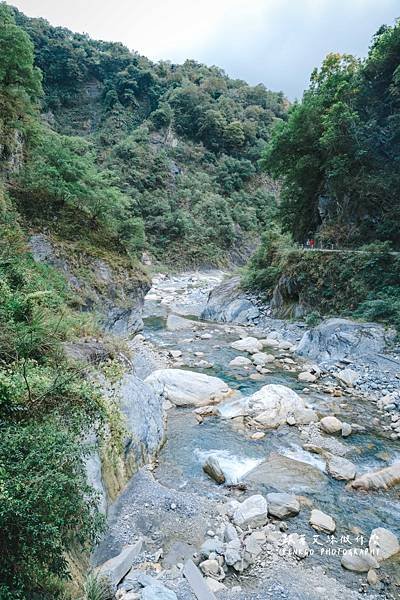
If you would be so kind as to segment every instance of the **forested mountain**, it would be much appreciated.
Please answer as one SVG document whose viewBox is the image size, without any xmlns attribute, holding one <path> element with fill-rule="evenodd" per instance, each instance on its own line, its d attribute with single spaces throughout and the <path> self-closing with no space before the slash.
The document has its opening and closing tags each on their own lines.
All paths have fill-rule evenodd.
<svg viewBox="0 0 400 600">
<path fill-rule="evenodd" d="M 271 298 L 276 285 L 276 295 L 283 299 L 282 311 L 287 315 L 310 313 L 316 318 L 323 314 L 345 314 L 371 320 L 382 320 L 400 327 L 400 193 L 400 21 L 393 26 L 384 26 L 375 34 L 367 58 L 361 61 L 352 56 L 332 54 L 327 57 L 321 68 L 312 74 L 310 87 L 304 94 L 303 100 L 290 108 L 287 121 L 278 123 L 263 156 L 264 167 L 269 174 L 282 182 L 281 197 L 276 225 L 265 234 L 262 244 L 252 258 L 245 282 Z M 323 250 L 335 249 L 336 253 L 305 253 L 301 248 L 307 238 L 314 238 Z"/>
<path fill-rule="evenodd" d="M 189 60 L 180 66 L 164 62 L 156 64 L 116 43 L 103 42 L 50 25 L 43 19 L 30 19 L 15 10 L 16 21 L 27 33 L 34 44 L 35 64 L 42 74 L 44 94 L 41 101 L 41 110 L 48 127 L 42 126 L 30 140 L 26 150 L 27 162 L 19 177 L 23 192 L 19 195 L 20 205 L 33 220 L 60 214 L 59 224 L 65 229 L 69 223 L 68 209 L 79 209 L 86 229 L 93 231 L 101 222 L 114 232 L 120 244 L 132 252 L 146 248 L 162 261 L 180 263 L 217 263 L 226 260 L 231 250 L 236 249 L 267 226 L 274 210 L 273 188 L 260 170 L 257 162 L 270 136 L 271 126 L 278 120 L 285 119 L 287 104 L 282 94 L 272 93 L 262 85 L 251 87 L 242 81 L 230 79 L 219 67 L 208 67 Z"/>
<path fill-rule="evenodd" d="M 281 215 L 284 226 L 296 240 L 303 242 L 308 237 L 318 235 L 322 243 L 353 246 L 375 241 L 389 241 L 399 248 L 400 194 L 400 22 L 393 26 L 383 26 L 374 36 L 367 59 L 361 60 L 349 55 L 330 54 L 322 66 L 312 74 L 310 87 L 305 93 L 302 101 L 291 108 L 288 120 L 278 126 L 264 157 L 265 168 L 274 176 L 283 179 Z"/>
</svg>

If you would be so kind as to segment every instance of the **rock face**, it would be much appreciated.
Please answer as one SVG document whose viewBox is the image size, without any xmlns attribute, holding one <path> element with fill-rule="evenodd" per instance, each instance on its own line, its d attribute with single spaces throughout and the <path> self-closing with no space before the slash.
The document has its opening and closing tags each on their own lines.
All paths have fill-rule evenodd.
<svg viewBox="0 0 400 600">
<path fill-rule="evenodd" d="M 100 259 L 92 257 L 82 252 L 68 255 L 65 249 L 57 247 L 49 237 L 43 234 L 36 234 L 30 237 L 29 244 L 34 260 L 52 266 L 63 274 L 74 291 L 80 298 L 82 305 L 82 310 L 89 311 L 96 310 L 101 316 L 102 325 L 105 330 L 121 336 L 132 336 L 143 328 L 142 311 L 145 295 L 150 288 L 150 282 L 145 274 L 134 271 L 128 266 L 120 267 Z M 84 268 L 87 274 L 83 280 L 80 267 Z"/>
<path fill-rule="evenodd" d="M 384 490 L 394 486 L 400 484 L 400 462 L 397 462 L 389 467 L 371 472 L 366 473 L 358 477 L 348 485 L 354 489 L 367 491 L 374 490 Z"/>
<path fill-rule="evenodd" d="M 277 384 L 271 384 L 262 387 L 260 390 L 251 396 L 228 403 L 221 406 L 218 411 L 221 416 L 225 418 L 233 418 L 239 416 L 247 416 L 252 418 L 259 426 L 267 428 L 275 428 L 286 423 L 291 416 L 297 424 L 306 424 L 311 422 L 317 418 L 313 410 L 306 408 L 305 403 L 299 395 L 288 387 Z"/>
<path fill-rule="evenodd" d="M 86 461 L 87 481 L 99 492 L 99 509 L 106 513 L 109 502 L 113 501 L 124 486 L 131 475 L 147 462 L 154 458 L 164 441 L 165 435 L 165 421 L 161 397 L 155 393 L 153 389 L 135 376 L 132 372 L 126 372 L 121 379 L 111 387 L 104 387 L 103 391 L 104 395 L 109 397 L 119 408 L 122 414 L 125 434 L 123 452 L 117 456 L 114 446 L 107 444 L 107 439 L 98 449 L 94 433 L 88 441 L 93 448 Z"/>
<path fill-rule="evenodd" d="M 299 355 L 322 362 L 334 362 L 344 358 L 357 359 L 364 359 L 374 356 L 374 360 L 379 362 L 378 354 L 384 350 L 387 341 L 391 334 L 386 334 L 383 326 L 373 323 L 360 323 L 345 319 L 333 318 L 324 321 L 316 327 L 306 332 L 299 343 L 296 351 Z"/>
<path fill-rule="evenodd" d="M 240 287 L 240 277 L 234 277 L 223 283 L 215 288 L 210 292 L 206 306 L 201 315 L 201 319 L 211 320 L 229 323 L 246 324 L 253 322 L 259 315 L 259 311 L 256 305 L 248 298 Z"/>
<path fill-rule="evenodd" d="M 177 406 L 191 406 L 198 407 L 213 403 L 219 402 L 231 393 L 229 386 L 223 381 L 218 378 L 199 373 L 177 369 L 161 369 L 155 371 L 145 379 L 145 383 L 150 386 L 160 395 L 164 395 L 164 397 Z"/>
<path fill-rule="evenodd" d="M 235 524 L 243 529 L 247 527 L 253 528 L 260 527 L 266 524 L 268 520 L 268 505 L 266 499 L 261 495 L 255 495 L 248 498 L 238 506 L 233 515 L 232 519 Z"/>
<path fill-rule="evenodd" d="M 336 524 L 334 520 L 330 516 L 323 512 L 317 509 L 312 509 L 310 517 L 310 525 L 315 529 L 329 534 L 333 534 L 336 529 Z"/>
<path fill-rule="evenodd" d="M 380 527 L 372 530 L 369 542 L 369 549 L 371 553 L 379 562 L 383 561 L 400 552 L 400 546 L 397 538 L 390 530 Z"/>
<path fill-rule="evenodd" d="M 293 495 L 285 493 L 269 493 L 267 495 L 268 511 L 270 515 L 280 519 L 285 519 L 285 518 L 297 515 L 300 511 L 300 505 L 296 497 Z"/>
</svg>

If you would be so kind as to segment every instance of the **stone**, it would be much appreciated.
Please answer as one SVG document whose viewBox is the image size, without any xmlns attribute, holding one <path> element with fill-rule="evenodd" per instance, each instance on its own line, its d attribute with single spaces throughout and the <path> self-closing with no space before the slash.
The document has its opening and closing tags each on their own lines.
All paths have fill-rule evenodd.
<svg viewBox="0 0 400 600">
<path fill-rule="evenodd" d="M 351 425 L 345 422 L 342 422 L 342 426 L 341 431 L 342 437 L 347 437 L 351 434 L 353 430 Z"/>
<path fill-rule="evenodd" d="M 381 562 L 400 552 L 400 546 L 396 535 L 386 528 L 380 527 L 372 530 L 369 541 L 369 549 L 371 554 L 380 562 Z"/>
<path fill-rule="evenodd" d="M 260 352 L 263 347 L 262 343 L 255 337 L 245 337 L 230 344 L 231 347 L 237 350 L 247 352 L 251 354 L 255 354 Z"/>
<path fill-rule="evenodd" d="M 166 326 L 169 331 L 178 331 L 190 329 L 194 326 L 196 326 L 198 322 L 183 317 L 178 315 L 172 314 L 168 314 Z"/>
<path fill-rule="evenodd" d="M 247 367 L 252 365 L 252 361 L 248 358 L 243 356 L 238 356 L 231 360 L 228 366 L 233 367 L 239 367 L 237 368 Z"/>
<path fill-rule="evenodd" d="M 259 527 L 265 525 L 268 521 L 268 507 L 266 499 L 262 495 L 258 494 L 250 497 L 240 504 L 240 505 L 235 511 L 233 515 L 233 520 L 234 524 L 242 528 L 250 527 L 251 528 Z"/>
<path fill-rule="evenodd" d="M 244 543 L 246 552 L 250 554 L 254 558 L 260 554 L 262 550 L 262 545 L 266 540 L 265 533 L 262 538 L 257 534 L 260 532 L 254 532 L 247 536 Z"/>
<path fill-rule="evenodd" d="M 264 438 L 266 434 L 264 433 L 266 432 L 255 432 L 249 437 L 253 440 L 259 440 Z"/>
<path fill-rule="evenodd" d="M 105 578 L 113 589 L 116 589 L 118 584 L 128 572 L 131 568 L 134 561 L 140 553 L 142 548 L 142 540 L 140 540 L 134 544 L 125 546 L 121 552 L 116 556 L 103 563 L 97 570 L 98 575 Z"/>
<path fill-rule="evenodd" d="M 219 563 L 217 559 L 208 559 L 200 563 L 199 567 L 206 577 L 210 577 L 212 578 L 221 580 L 225 578 L 225 574 L 222 568 Z"/>
<path fill-rule="evenodd" d="M 302 559 L 306 557 L 310 553 L 310 549 L 308 544 L 304 537 L 296 533 L 292 533 L 287 536 L 286 543 L 293 553 L 297 558 Z"/>
<path fill-rule="evenodd" d="M 258 352 L 254 354 L 253 353 L 252 360 L 255 365 L 263 366 L 274 361 L 276 359 L 275 358 L 272 354 L 268 354 L 263 352 Z"/>
<path fill-rule="evenodd" d="M 145 384 L 152 387 L 159 395 L 163 395 L 176 406 L 193 406 L 197 407 L 219 402 L 231 393 L 229 386 L 219 378 L 191 371 L 176 369 L 159 369 L 150 374 L 145 380 Z"/>
<path fill-rule="evenodd" d="M 326 433 L 330 434 L 334 434 L 340 432 L 341 432 L 342 426 L 342 422 L 334 416 L 328 416 L 321 419 L 320 424 L 321 429 Z"/>
<path fill-rule="evenodd" d="M 315 530 L 330 534 L 334 533 L 336 529 L 336 524 L 332 517 L 321 511 L 317 509 L 312 509 L 310 517 L 310 521 L 309 519 L 310 524 Z"/>
<path fill-rule="evenodd" d="M 298 380 L 302 382 L 309 383 L 314 383 L 316 380 L 317 382 L 317 376 L 309 372 L 300 372 L 298 376 Z"/>
<path fill-rule="evenodd" d="M 400 461 L 388 467 L 378 470 L 366 473 L 356 478 L 356 479 L 347 485 L 352 488 L 358 490 L 370 491 L 373 490 L 384 490 L 400 484 Z"/>
<path fill-rule="evenodd" d="M 369 585 L 374 586 L 378 583 L 379 579 L 378 575 L 374 569 L 370 569 L 368 572 L 367 577 L 367 581 Z"/>
<path fill-rule="evenodd" d="M 197 600 L 217 600 L 214 594 L 207 585 L 200 571 L 197 567 L 192 560 L 188 560 L 184 565 L 183 574 L 187 580 Z"/>
<path fill-rule="evenodd" d="M 375 558 L 366 549 L 362 548 L 353 548 L 348 551 L 342 556 L 341 563 L 342 567 L 348 570 L 361 573 L 367 572 L 372 568 L 378 568 L 379 564 Z"/>
<path fill-rule="evenodd" d="M 233 566 L 241 560 L 241 541 L 237 538 L 227 543 L 225 548 L 224 555 L 225 561 L 228 566 Z"/>
<path fill-rule="evenodd" d="M 169 353 L 172 358 L 178 358 L 182 356 L 182 351 L 178 350 L 171 350 Z"/>
<path fill-rule="evenodd" d="M 293 416 L 297 424 L 307 424 L 316 419 L 316 414 L 312 409 L 308 409 L 303 400 L 296 392 L 285 386 L 278 384 L 270 384 L 264 386 L 257 392 L 251 396 L 243 398 L 226 403 L 219 407 L 218 412 L 223 418 L 234 418 L 240 416 L 249 416 L 262 427 L 271 429 L 276 428 L 286 423 L 289 416 Z"/>
<path fill-rule="evenodd" d="M 203 557 L 209 558 L 210 554 L 214 553 L 222 555 L 224 550 L 224 545 L 222 541 L 215 537 L 206 540 L 201 546 L 200 552 Z"/>
<path fill-rule="evenodd" d="M 354 384 L 358 381 L 359 377 L 359 374 L 355 371 L 351 369 L 347 368 L 339 371 L 334 374 L 337 379 L 347 387 L 354 387 Z"/>
<path fill-rule="evenodd" d="M 224 539 L 226 543 L 228 543 L 235 540 L 235 541 L 239 539 L 238 534 L 234 526 L 230 523 L 229 523 L 225 526 L 224 533 Z"/>
<path fill-rule="evenodd" d="M 328 479 L 322 471 L 313 465 L 288 457 L 275 453 L 271 453 L 266 461 L 256 467 L 246 475 L 243 480 L 252 484 L 266 486 L 280 492 L 313 493 L 324 490 L 328 483 Z"/>
<path fill-rule="evenodd" d="M 300 505 L 296 497 L 293 495 L 285 493 L 270 493 L 266 495 L 268 506 L 268 513 L 272 516 L 281 519 L 297 515 L 300 511 Z"/>
<path fill-rule="evenodd" d="M 354 479 L 356 474 L 356 466 L 350 461 L 342 457 L 331 455 L 326 456 L 327 460 L 327 472 L 334 478 L 340 480 L 348 481 Z"/>
<path fill-rule="evenodd" d="M 141 593 L 141 600 L 179 600 L 176 594 L 165 586 L 158 582 L 155 584 L 153 584 L 144 588 Z"/>
</svg>

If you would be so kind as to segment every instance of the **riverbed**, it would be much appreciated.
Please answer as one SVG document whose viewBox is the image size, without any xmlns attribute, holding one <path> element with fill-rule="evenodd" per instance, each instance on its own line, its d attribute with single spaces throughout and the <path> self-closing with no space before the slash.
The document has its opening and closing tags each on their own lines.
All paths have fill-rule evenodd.
<svg viewBox="0 0 400 600">
<path fill-rule="evenodd" d="M 335 598 L 338 594 L 357 597 L 360 591 L 372 598 L 399 598 L 400 572 L 398 559 L 386 560 L 380 571 L 380 583 L 372 588 L 367 585 L 365 575 L 345 571 L 340 564 L 340 548 L 367 546 L 371 529 L 384 526 L 399 536 L 399 497 L 396 491 L 361 493 L 347 489 L 344 483 L 328 476 L 323 458 L 302 449 L 308 433 L 303 428 L 286 425 L 267 431 L 264 438 L 255 441 L 243 428 L 217 416 L 206 417 L 200 423 L 192 409 L 168 409 L 167 440 L 159 455 L 157 463 L 135 475 L 110 511 L 108 531 L 98 550 L 98 562 L 118 552 L 122 545 L 141 535 L 146 537 L 150 563 L 154 552 L 161 551 L 160 562 L 167 569 L 181 563 L 200 547 L 208 530 L 218 528 L 222 505 L 232 498 L 240 501 L 252 494 L 280 491 L 293 493 L 300 497 L 302 509 L 299 515 L 286 521 L 288 530 L 303 535 L 313 553 L 298 564 L 290 558 L 286 566 L 285 557 L 269 558 L 264 566 L 251 567 L 241 576 L 228 576 L 226 585 L 241 588 L 235 591 L 235 598 Z M 229 366 L 230 360 L 242 354 L 229 345 L 246 334 L 262 337 L 262 332 L 238 325 L 203 322 L 198 318 L 206 302 L 208 293 L 225 275 L 220 272 L 182 274 L 174 277 L 157 276 L 145 302 L 143 335 L 146 343 L 160 358 L 160 364 L 221 377 L 240 396 L 250 395 L 266 384 L 278 383 L 295 390 L 322 416 L 333 413 L 344 421 L 361 424 L 366 431 L 336 441 L 340 453 L 356 465 L 358 474 L 392 464 L 400 455 L 399 442 L 388 439 L 373 423 L 376 407 L 355 395 L 335 398 L 297 380 L 301 362 L 286 351 L 274 349 L 276 360 L 268 366 L 268 373 L 260 374 L 253 368 L 238 369 Z M 202 471 L 202 463 L 209 452 L 218 455 L 231 475 L 231 484 L 246 481 L 246 490 L 236 486 L 219 486 Z M 308 523 L 311 508 L 318 508 L 334 518 L 337 528 L 333 536 L 315 532 Z M 260 463 L 267 460 L 270 465 L 268 476 L 261 481 L 245 477 Z M 187 326 L 181 321 L 178 329 L 168 327 L 167 317 L 172 314 L 187 318 Z M 297 570 L 297 586 L 285 579 L 285 568 Z M 142 362 L 142 377 L 147 376 L 156 365 Z M 177 597 L 190 598 L 190 592 L 182 586 Z"/>
</svg>

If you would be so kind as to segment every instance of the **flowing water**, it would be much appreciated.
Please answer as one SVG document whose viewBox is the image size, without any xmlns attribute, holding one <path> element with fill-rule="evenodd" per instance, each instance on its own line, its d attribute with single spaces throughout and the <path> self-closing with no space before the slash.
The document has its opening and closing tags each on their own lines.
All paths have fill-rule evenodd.
<svg viewBox="0 0 400 600">
<path fill-rule="evenodd" d="M 229 421 L 216 417 L 206 418 L 200 426 L 190 409 L 171 409 L 169 413 L 167 442 L 161 452 L 155 476 L 164 485 L 177 490 L 190 490 L 204 496 L 212 494 L 217 485 L 202 472 L 201 463 L 207 453 L 217 452 L 227 468 L 232 483 L 237 482 L 262 461 L 271 460 L 270 474 L 263 482 L 249 481 L 248 492 L 289 491 L 306 497 L 315 506 L 335 518 L 337 529 L 334 536 L 318 535 L 308 526 L 309 507 L 304 506 L 299 516 L 288 521 L 290 530 L 303 534 L 315 553 L 304 562 L 305 566 L 321 563 L 332 574 L 343 579 L 354 587 L 361 578 L 340 568 L 340 557 L 331 555 L 336 547 L 366 546 L 371 530 L 376 527 L 386 527 L 399 536 L 399 495 L 395 490 L 379 493 L 360 493 L 346 489 L 345 484 L 328 476 L 325 471 L 325 461 L 319 456 L 303 450 L 301 432 L 295 427 L 285 426 L 273 431 L 268 431 L 264 439 L 253 441 L 242 431 L 234 428 Z M 169 282 L 161 282 L 150 292 L 145 304 L 145 335 L 160 351 L 181 350 L 184 367 L 220 377 L 241 395 L 249 395 L 268 383 L 281 383 L 301 393 L 304 386 L 297 381 L 296 374 L 271 365 L 271 371 L 261 382 L 250 379 L 250 372 L 229 368 L 229 362 L 241 353 L 229 347 L 244 329 L 211 323 L 201 324 L 199 320 L 200 307 L 204 304 L 207 290 L 218 281 L 218 276 L 192 281 L 189 275 Z M 400 454 L 399 444 L 390 440 L 373 427 L 372 420 L 376 410 L 373 405 L 351 397 L 337 398 L 311 391 L 304 397 L 322 416 L 333 412 L 344 421 L 358 423 L 366 427 L 366 433 L 353 435 L 339 441 L 349 450 L 344 456 L 356 464 L 358 473 L 384 467 L 398 459 Z M 166 325 L 170 312 L 182 314 L 198 324 L 189 324 L 187 330 L 169 331 Z M 399 562 L 386 560 L 383 570 L 392 581 L 400 581 Z M 211 368 L 203 369 L 195 364 L 204 359 L 212 364 Z M 200 336 L 205 333 L 212 335 L 205 339 Z M 194 353 L 203 353 L 201 358 Z"/>
</svg>

